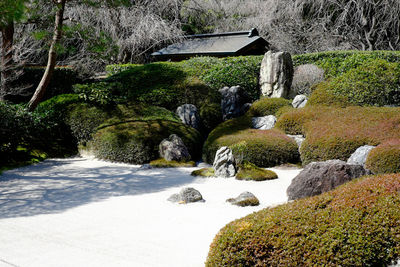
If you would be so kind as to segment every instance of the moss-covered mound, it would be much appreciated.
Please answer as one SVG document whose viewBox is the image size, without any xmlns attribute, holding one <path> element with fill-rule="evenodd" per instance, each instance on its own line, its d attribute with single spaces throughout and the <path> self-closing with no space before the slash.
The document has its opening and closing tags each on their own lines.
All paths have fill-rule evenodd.
<svg viewBox="0 0 400 267">
<path fill-rule="evenodd" d="M 156 160 L 150 161 L 150 166 L 157 168 L 165 168 L 184 167 L 195 167 L 196 165 L 197 164 L 193 161 L 184 162 L 172 161 L 168 161 L 164 159 L 161 158 Z"/>
<path fill-rule="evenodd" d="M 386 173 L 400 173 L 400 139 L 392 139 L 394 140 L 389 140 L 383 143 L 371 151 L 368 156 L 366 164 L 367 168 L 373 172 L 377 174 Z"/>
<path fill-rule="evenodd" d="M 284 163 L 294 163 L 298 161 L 299 157 L 297 146 L 293 140 L 280 131 L 276 130 L 262 130 L 250 129 L 251 123 L 251 117 L 244 116 L 230 120 L 221 124 L 210 133 L 203 147 L 203 160 L 209 163 L 213 163 L 216 151 L 223 146 L 231 147 L 236 158 L 246 160 L 261 167 L 269 167 L 278 165 Z"/>
<path fill-rule="evenodd" d="M 367 177 L 350 182 L 332 191 L 315 197 L 303 199 L 273 208 L 265 209 L 228 224 L 218 233 L 210 247 L 206 266 L 386 266 L 400 257 L 400 193 L 400 174 L 395 174 Z"/>
<path fill-rule="evenodd" d="M 291 101 L 283 98 L 271 98 L 265 97 L 253 103 L 248 112 L 248 115 L 254 117 L 261 117 L 271 115 L 276 115 L 279 109 L 285 106 L 291 106 Z"/>
<path fill-rule="evenodd" d="M 239 169 L 237 174 L 236 175 L 236 179 L 241 180 L 248 180 L 261 181 L 277 179 L 278 177 L 276 173 L 270 170 L 263 169 L 258 167 L 250 162 L 246 161 L 244 161 L 239 165 Z"/>
<path fill-rule="evenodd" d="M 332 107 L 320 107 L 307 107 L 303 109 L 292 110 L 282 115 L 278 120 L 276 126 L 287 133 L 294 134 L 304 134 L 306 138 L 302 145 L 300 153 L 303 165 L 307 164 L 313 161 L 323 161 L 331 159 L 336 159 L 347 160 L 354 151 L 359 147 L 365 145 L 376 145 L 391 139 L 400 139 L 400 108 L 357 107 L 338 108 Z"/>
<path fill-rule="evenodd" d="M 203 169 L 196 170 L 191 173 L 192 176 L 208 177 L 212 177 L 216 174 L 213 172 L 215 172 L 213 168 L 201 168 Z"/>
<path fill-rule="evenodd" d="M 102 128 L 95 133 L 93 140 L 89 142 L 89 148 L 98 158 L 113 161 L 140 164 L 159 158 L 159 145 L 162 140 L 169 137 L 172 134 L 176 134 L 181 137 L 188 149 L 193 159 L 199 158 L 199 151 L 201 151 L 201 142 L 202 138 L 199 132 L 190 127 L 178 122 L 162 120 L 148 120 L 146 121 L 133 121 L 129 122 L 123 121 L 119 123 L 114 122 L 111 125 L 106 121 L 103 125 L 109 125 Z"/>
</svg>

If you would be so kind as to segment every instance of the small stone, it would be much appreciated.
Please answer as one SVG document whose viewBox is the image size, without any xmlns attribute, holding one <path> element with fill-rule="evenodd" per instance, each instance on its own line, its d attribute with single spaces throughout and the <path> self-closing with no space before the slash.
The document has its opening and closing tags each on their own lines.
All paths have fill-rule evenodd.
<svg viewBox="0 0 400 267">
<path fill-rule="evenodd" d="M 307 103 L 308 99 L 306 95 L 297 95 L 292 102 L 292 106 L 295 108 L 301 108 L 305 107 L 306 103 Z"/>
<path fill-rule="evenodd" d="M 178 193 L 180 194 L 174 194 L 170 196 L 167 200 L 172 202 L 175 203 L 184 204 L 202 201 L 204 201 L 202 196 L 200 192 L 197 190 L 193 188 L 187 187 L 188 188 L 184 188 Z"/>
<path fill-rule="evenodd" d="M 375 146 L 366 145 L 358 148 L 356 150 L 350 157 L 347 161 L 348 164 L 356 164 L 365 166 L 366 161 L 369 153 L 370 153 L 371 150 L 375 148 Z"/>
<path fill-rule="evenodd" d="M 146 170 L 154 168 L 149 164 L 144 164 L 138 169 L 141 170 Z"/>
<path fill-rule="evenodd" d="M 241 207 L 250 206 L 257 206 L 260 204 L 259 201 L 255 195 L 249 192 L 242 192 L 238 197 L 234 198 L 230 198 L 226 200 L 228 202 L 234 205 L 241 206 Z"/>
<path fill-rule="evenodd" d="M 300 149 L 301 146 L 305 139 L 306 138 L 302 135 L 286 135 L 289 137 L 295 140 L 296 144 L 297 144 L 299 149 Z"/>
<path fill-rule="evenodd" d="M 161 157 L 168 161 L 186 161 L 190 160 L 191 157 L 189 153 L 187 148 L 183 142 L 181 138 L 174 134 L 171 134 L 168 139 L 163 139 L 159 146 L 159 152 Z"/>
<path fill-rule="evenodd" d="M 259 117 L 253 117 L 252 120 L 252 128 L 262 130 L 266 130 L 274 128 L 275 124 L 276 124 L 277 118 L 273 115 L 267 115 L 269 116 Z"/>
</svg>

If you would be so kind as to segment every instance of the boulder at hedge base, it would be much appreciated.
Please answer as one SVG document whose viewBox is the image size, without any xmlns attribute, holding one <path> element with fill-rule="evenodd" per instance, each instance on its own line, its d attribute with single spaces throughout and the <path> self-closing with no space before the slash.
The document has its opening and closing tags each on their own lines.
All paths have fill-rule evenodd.
<svg viewBox="0 0 400 267">
<path fill-rule="evenodd" d="M 170 138 L 165 139 L 160 143 L 159 148 L 160 156 L 164 158 L 165 160 L 170 161 L 186 161 L 190 160 L 191 157 L 187 148 L 180 137 L 174 134 L 173 134 L 168 137 Z"/>
</svg>

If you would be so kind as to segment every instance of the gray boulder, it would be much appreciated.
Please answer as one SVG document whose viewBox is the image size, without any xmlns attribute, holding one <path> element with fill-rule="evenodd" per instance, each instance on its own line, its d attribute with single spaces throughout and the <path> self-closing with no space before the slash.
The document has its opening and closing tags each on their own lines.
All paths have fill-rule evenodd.
<svg viewBox="0 0 400 267">
<path fill-rule="evenodd" d="M 197 109 L 195 105 L 191 104 L 185 104 L 183 105 L 178 107 L 176 111 L 176 113 L 184 124 L 188 125 L 198 130 L 201 130 L 201 121 L 200 116 Z"/>
<path fill-rule="evenodd" d="M 251 98 L 249 96 L 246 91 L 245 91 L 239 86 L 234 86 L 232 87 L 225 87 L 219 90 L 222 96 L 221 103 L 221 107 L 224 121 L 230 119 L 238 117 L 244 115 L 245 113 L 250 107 Z"/>
<path fill-rule="evenodd" d="M 260 75 L 260 83 L 261 91 L 262 95 L 275 98 L 281 98 L 279 97 L 287 98 L 289 95 L 294 73 L 293 64 L 292 59 L 290 53 L 286 52 L 281 52 L 273 53 L 269 50 L 264 56 L 261 64 Z"/>
<path fill-rule="evenodd" d="M 370 172 L 360 165 L 348 164 L 346 162 L 339 160 L 329 160 L 324 162 L 313 162 L 307 165 L 293 180 L 287 190 L 287 194 L 290 200 L 294 200 L 306 197 L 314 196 L 331 190 L 342 184 L 359 177 L 370 174 Z"/>
<path fill-rule="evenodd" d="M 301 108 L 305 107 L 306 103 L 307 103 L 308 99 L 306 95 L 297 95 L 292 102 L 292 106 L 295 108 Z"/>
<path fill-rule="evenodd" d="M 187 187 L 188 188 L 183 188 L 178 194 L 174 194 L 170 196 L 167 200 L 172 202 L 175 203 L 179 203 L 184 204 L 202 201 L 204 201 L 202 196 L 200 192 L 197 190 L 193 188 Z"/>
<path fill-rule="evenodd" d="M 356 150 L 350 157 L 347 161 L 348 164 L 356 164 L 365 166 L 366 161 L 369 153 L 370 153 L 371 150 L 375 148 L 375 146 L 366 145 L 358 148 Z"/>
<path fill-rule="evenodd" d="M 255 195 L 249 192 L 242 192 L 238 197 L 234 198 L 230 198 L 225 201 L 228 202 L 234 205 L 241 206 L 241 207 L 250 206 L 257 206 L 260 204 L 259 201 Z"/>
<path fill-rule="evenodd" d="M 144 165 L 140 166 L 139 170 L 144 170 L 153 169 L 153 167 L 149 164 L 142 164 Z"/>
<path fill-rule="evenodd" d="M 259 117 L 253 117 L 252 120 L 252 128 L 256 129 L 265 130 L 271 129 L 275 126 L 277 119 L 274 115 L 267 115 L 269 116 Z"/>
<path fill-rule="evenodd" d="M 159 146 L 159 150 L 160 156 L 166 160 L 171 161 L 186 161 L 190 160 L 191 157 L 187 148 L 183 142 L 181 138 L 174 134 L 171 134 L 168 139 L 163 139 Z"/>
<path fill-rule="evenodd" d="M 302 135 L 286 135 L 289 137 L 293 139 L 294 139 L 294 140 L 298 146 L 299 150 L 301 146 L 305 139 L 306 138 Z"/>
<path fill-rule="evenodd" d="M 235 176 L 237 171 L 236 166 L 236 162 L 231 149 L 227 147 L 221 147 L 216 153 L 213 165 L 214 171 L 215 169 L 215 176 L 227 178 Z"/>
</svg>

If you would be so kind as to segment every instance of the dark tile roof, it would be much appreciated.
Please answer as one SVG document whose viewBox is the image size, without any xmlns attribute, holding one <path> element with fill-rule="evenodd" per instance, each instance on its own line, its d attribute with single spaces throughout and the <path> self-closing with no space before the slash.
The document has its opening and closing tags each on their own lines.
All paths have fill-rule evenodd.
<svg viewBox="0 0 400 267">
<path fill-rule="evenodd" d="M 263 46 L 261 47 L 269 46 L 269 43 L 259 36 L 256 29 L 252 29 L 251 31 L 236 32 L 232 32 L 216 34 L 206 34 L 187 36 L 182 42 L 171 45 L 152 54 L 154 56 L 166 56 L 183 55 L 192 56 L 197 55 L 220 56 L 239 55 L 241 51 L 246 50 L 249 46 L 256 45 Z"/>
</svg>

